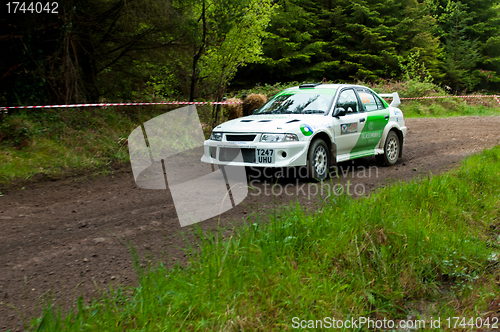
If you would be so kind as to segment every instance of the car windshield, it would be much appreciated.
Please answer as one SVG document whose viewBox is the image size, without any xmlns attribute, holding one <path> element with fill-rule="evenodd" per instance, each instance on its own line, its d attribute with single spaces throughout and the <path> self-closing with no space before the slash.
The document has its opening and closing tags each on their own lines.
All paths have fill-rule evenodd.
<svg viewBox="0 0 500 332">
<path fill-rule="evenodd" d="M 332 104 L 334 96 L 334 93 L 325 94 L 311 91 L 313 92 L 307 93 L 283 93 L 276 96 L 264 105 L 253 114 L 259 115 L 260 114 L 319 114 L 328 112 Z"/>
</svg>

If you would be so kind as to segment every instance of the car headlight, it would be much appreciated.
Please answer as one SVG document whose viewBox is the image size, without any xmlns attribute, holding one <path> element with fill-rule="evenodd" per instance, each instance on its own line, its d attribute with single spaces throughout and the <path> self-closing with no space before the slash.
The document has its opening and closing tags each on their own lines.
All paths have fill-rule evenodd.
<svg viewBox="0 0 500 332">
<path fill-rule="evenodd" d="M 210 138 L 211 140 L 218 141 L 222 141 L 222 139 L 223 133 L 219 132 L 212 132 Z"/>
<path fill-rule="evenodd" d="M 279 134 L 263 133 L 260 140 L 262 142 L 285 142 L 298 141 L 298 139 L 297 135 L 288 133 L 284 134 Z"/>
</svg>

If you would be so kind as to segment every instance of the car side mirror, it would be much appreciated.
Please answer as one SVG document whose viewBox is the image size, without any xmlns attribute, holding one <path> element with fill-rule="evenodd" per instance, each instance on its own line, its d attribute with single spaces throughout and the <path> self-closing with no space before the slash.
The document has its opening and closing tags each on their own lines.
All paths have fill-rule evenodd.
<svg viewBox="0 0 500 332">
<path fill-rule="evenodd" d="M 252 112 L 252 115 L 256 113 L 259 109 L 258 107 L 256 110 L 255 108 Z"/>
<path fill-rule="evenodd" d="M 337 117 L 343 116 L 347 114 L 347 111 L 343 108 L 336 108 L 334 111 L 334 116 Z"/>
</svg>

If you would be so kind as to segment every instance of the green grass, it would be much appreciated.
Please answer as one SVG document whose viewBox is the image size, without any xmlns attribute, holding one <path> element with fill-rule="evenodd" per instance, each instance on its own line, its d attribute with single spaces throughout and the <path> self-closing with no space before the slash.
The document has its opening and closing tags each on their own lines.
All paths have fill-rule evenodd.
<svg viewBox="0 0 500 332">
<path fill-rule="evenodd" d="M 38 174 L 42 174 L 55 177 L 65 174 L 81 173 L 87 171 L 100 171 L 109 169 L 109 165 L 116 163 L 126 164 L 129 160 L 127 139 L 132 130 L 146 121 L 166 112 L 168 107 L 112 107 L 100 108 L 23 110 L 13 114 L 4 116 L 0 120 L 0 185 L 9 185 L 12 181 L 29 179 Z M 202 122 L 207 109 L 199 106 Z"/>
<path fill-rule="evenodd" d="M 363 317 L 398 320 L 411 316 L 429 323 L 431 317 L 444 319 L 455 316 L 484 317 L 492 300 L 500 297 L 496 281 L 500 276 L 497 266 L 500 229 L 500 146 L 465 160 L 456 170 L 404 184 L 392 184 L 366 198 L 355 200 L 345 196 L 332 195 L 323 207 L 315 213 L 305 212 L 296 204 L 271 214 L 269 222 L 260 222 L 258 216 L 251 216 L 245 226 L 237 227 L 223 240 L 223 232 L 197 234 L 199 250 L 190 249 L 190 264 L 169 269 L 162 264 L 141 270 L 137 263 L 138 287 L 110 289 L 108 294 L 86 306 L 81 298 L 76 307 L 63 316 L 58 308 L 46 308 L 42 316 L 31 321 L 31 328 L 48 331 L 64 329 L 71 331 L 122 330 L 149 331 L 279 331 L 291 329 L 293 316 L 308 320 L 329 317 L 344 319 Z"/>
<path fill-rule="evenodd" d="M 402 101 L 400 108 L 404 113 L 405 118 L 417 118 L 440 117 L 440 118 L 462 116 L 500 116 L 500 105 L 492 98 L 486 98 L 471 100 L 467 100 L 455 98 L 449 98 L 441 100 L 437 99 L 425 100 L 420 100 L 416 101 L 412 100 L 408 101 Z"/>
</svg>

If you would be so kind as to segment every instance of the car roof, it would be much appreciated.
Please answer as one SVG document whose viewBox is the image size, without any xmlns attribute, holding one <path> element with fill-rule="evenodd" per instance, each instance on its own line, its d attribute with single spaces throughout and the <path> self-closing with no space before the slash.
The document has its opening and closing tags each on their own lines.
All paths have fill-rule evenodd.
<svg viewBox="0 0 500 332">
<path fill-rule="evenodd" d="M 288 91 L 300 90 L 309 89 L 313 90 L 316 89 L 320 90 L 323 89 L 333 89 L 337 90 L 342 88 L 351 87 L 366 88 L 368 87 L 364 86 L 353 84 L 319 84 L 314 86 L 302 87 L 298 86 L 286 89 Z"/>
</svg>

